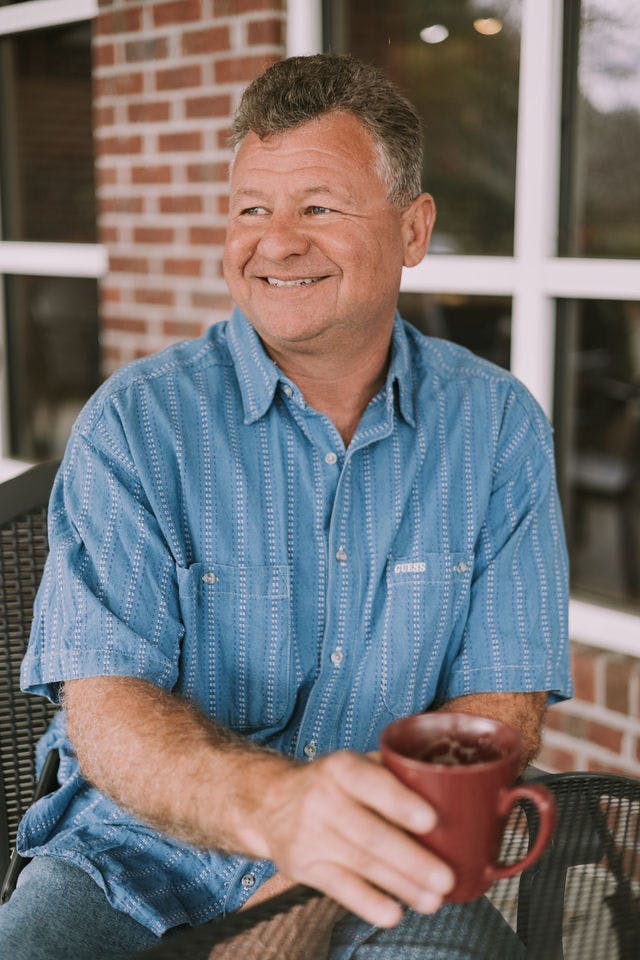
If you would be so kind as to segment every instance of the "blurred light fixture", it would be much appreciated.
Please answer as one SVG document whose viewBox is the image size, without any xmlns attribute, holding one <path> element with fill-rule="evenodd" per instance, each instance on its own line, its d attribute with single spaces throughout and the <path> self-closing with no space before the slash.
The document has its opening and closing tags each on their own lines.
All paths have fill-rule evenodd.
<svg viewBox="0 0 640 960">
<path fill-rule="evenodd" d="M 474 20 L 473 25 L 474 29 L 480 34 L 486 36 L 492 36 L 501 32 L 503 27 L 502 21 L 496 18 L 479 18 Z"/>
<path fill-rule="evenodd" d="M 437 44 L 442 42 L 448 38 L 449 32 L 445 25 L 439 24 L 435 24 L 424 28 L 420 31 L 419 37 L 426 43 L 431 44 Z"/>
</svg>

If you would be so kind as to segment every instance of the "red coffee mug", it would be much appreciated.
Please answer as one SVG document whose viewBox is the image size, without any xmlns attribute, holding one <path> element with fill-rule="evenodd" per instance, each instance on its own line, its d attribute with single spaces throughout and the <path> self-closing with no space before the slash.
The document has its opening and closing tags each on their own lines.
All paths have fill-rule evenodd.
<svg viewBox="0 0 640 960">
<path fill-rule="evenodd" d="M 405 717 L 390 724 L 381 732 L 380 747 L 384 764 L 406 785 L 421 795 L 433 806 L 438 816 L 437 825 L 428 833 L 418 836 L 421 842 L 451 866 L 456 876 L 456 884 L 445 900 L 456 902 L 472 900 L 484 893 L 495 880 L 515 875 L 530 865 L 540 856 L 552 833 L 555 823 L 555 800 L 548 788 L 538 784 L 513 784 L 518 775 L 521 753 L 521 739 L 518 731 L 506 724 L 471 714 L 436 712 Z M 535 804 L 539 814 L 539 830 L 533 847 L 521 860 L 509 865 L 496 864 L 504 826 L 512 806 L 522 797 Z"/>
</svg>

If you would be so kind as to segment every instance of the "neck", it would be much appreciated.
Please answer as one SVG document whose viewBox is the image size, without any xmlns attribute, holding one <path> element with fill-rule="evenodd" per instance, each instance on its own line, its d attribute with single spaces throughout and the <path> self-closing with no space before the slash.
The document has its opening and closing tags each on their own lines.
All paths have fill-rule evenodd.
<svg viewBox="0 0 640 960">
<path fill-rule="evenodd" d="M 323 357 L 313 354 L 283 352 L 267 347 L 268 352 L 286 376 L 299 387 L 306 401 L 312 408 L 329 417 L 338 430 L 346 447 L 349 443 L 368 404 L 384 383 L 387 371 L 390 345 L 390 336 L 382 343 L 373 343 L 353 356 L 341 356 Z"/>
</svg>

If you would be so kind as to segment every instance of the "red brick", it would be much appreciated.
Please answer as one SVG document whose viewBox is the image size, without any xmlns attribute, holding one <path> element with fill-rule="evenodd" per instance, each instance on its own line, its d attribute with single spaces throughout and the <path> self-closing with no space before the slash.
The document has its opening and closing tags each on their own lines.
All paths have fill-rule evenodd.
<svg viewBox="0 0 640 960">
<path fill-rule="evenodd" d="M 182 35 L 182 51 L 184 55 L 194 55 L 212 53 L 230 49 L 230 35 L 228 26 L 215 26 L 210 28 L 187 32 Z"/>
<path fill-rule="evenodd" d="M 630 671 L 629 664 L 626 658 L 608 660 L 606 664 L 605 686 L 606 706 L 610 709 L 626 714 L 630 713 L 629 694 Z"/>
<path fill-rule="evenodd" d="M 268 67 L 279 59 L 276 55 L 265 54 L 257 56 L 236 57 L 217 61 L 214 66 L 215 81 L 219 83 L 246 82 L 252 80 L 263 72 Z"/>
<path fill-rule="evenodd" d="M 198 213 L 202 212 L 202 199 L 200 196 L 188 195 L 173 195 L 159 197 L 159 208 L 161 213 Z"/>
<path fill-rule="evenodd" d="M 239 14 L 254 11 L 268 10 L 272 11 L 276 10 L 283 9 L 285 0 L 214 0 L 214 14 L 222 16 L 230 14 Z"/>
<path fill-rule="evenodd" d="M 96 139 L 96 154 L 103 155 L 141 154 L 143 143 L 141 136 L 131 136 L 113 136 Z"/>
<path fill-rule="evenodd" d="M 112 66 L 115 62 L 115 47 L 113 43 L 106 43 L 102 44 L 97 42 L 93 44 L 93 62 L 95 67 Z"/>
<path fill-rule="evenodd" d="M 177 24 L 200 19 L 202 12 L 201 0 L 172 0 L 172 2 L 154 4 L 153 11 L 154 26 L 162 26 L 170 24 Z"/>
<path fill-rule="evenodd" d="M 96 21 L 95 28 L 99 36 L 102 35 L 126 32 L 135 32 L 141 30 L 141 6 L 130 9 L 121 9 L 99 15 Z"/>
<path fill-rule="evenodd" d="M 598 745 L 615 753 L 620 753 L 622 746 L 623 732 L 606 724 L 588 720 L 586 728 L 586 737 L 589 741 Z"/>
<path fill-rule="evenodd" d="M 117 226 L 108 226 L 103 224 L 98 227 L 100 242 L 107 244 L 113 244 L 118 242 L 119 236 L 119 232 Z"/>
<path fill-rule="evenodd" d="M 196 322 L 190 322 L 170 320 L 165 320 L 162 325 L 163 333 L 167 337 L 194 338 L 200 336 L 202 332 L 202 325 Z"/>
<path fill-rule="evenodd" d="M 97 128 L 111 125 L 115 123 L 115 108 L 112 106 L 95 106 L 93 112 L 94 127 Z"/>
<path fill-rule="evenodd" d="M 168 258 L 163 261 L 163 269 L 165 274 L 184 276 L 200 276 L 202 271 L 202 262 L 200 259 L 182 258 Z"/>
<path fill-rule="evenodd" d="M 118 179 L 118 173 L 117 168 L 111 167 L 95 166 L 95 176 L 96 184 L 100 186 L 110 186 L 116 184 Z"/>
<path fill-rule="evenodd" d="M 172 178 L 172 167 L 169 165 L 149 165 L 131 167 L 131 182 L 134 184 L 167 184 L 171 182 Z"/>
<path fill-rule="evenodd" d="M 185 110 L 187 118 L 198 118 L 225 117 L 230 115 L 232 107 L 231 102 L 231 98 L 227 95 L 205 95 L 207 96 L 193 97 L 186 99 L 185 104 Z"/>
<path fill-rule="evenodd" d="M 216 204 L 218 213 L 224 216 L 227 216 L 229 212 L 229 197 L 227 194 L 217 197 Z"/>
<path fill-rule="evenodd" d="M 265 19 L 267 20 L 252 21 L 248 24 L 247 33 L 247 37 L 249 45 L 265 44 L 282 45 L 284 42 L 284 25 L 282 20 L 278 19 Z"/>
<path fill-rule="evenodd" d="M 128 62 L 135 62 L 157 60 L 166 58 L 168 54 L 168 43 L 167 38 L 163 38 L 141 39 L 143 40 L 130 41 L 125 44 L 125 60 Z"/>
<path fill-rule="evenodd" d="M 141 226 L 134 228 L 134 242 L 139 243 L 169 243 L 173 242 L 175 236 L 174 229 L 167 227 L 147 227 Z"/>
<path fill-rule="evenodd" d="M 225 243 L 226 230 L 222 227 L 194 226 L 189 229 L 189 240 L 191 244 L 221 245 Z"/>
<path fill-rule="evenodd" d="M 229 164 L 226 162 L 211 162 L 207 163 L 187 164 L 187 180 L 192 183 L 211 182 L 226 182 L 229 174 Z"/>
<path fill-rule="evenodd" d="M 624 776 L 634 775 L 634 771 L 628 766 L 618 765 L 607 762 L 603 762 L 597 759 L 589 758 L 587 762 L 587 768 L 588 772 L 600 772 L 611 773 Z"/>
<path fill-rule="evenodd" d="M 167 101 L 160 101 L 158 102 L 143 102 L 130 104 L 128 107 L 128 118 L 130 122 L 154 122 L 165 121 L 169 119 L 170 105 Z"/>
<path fill-rule="evenodd" d="M 175 304 L 175 295 L 173 291 L 167 289 L 145 288 L 137 288 L 134 292 L 134 299 L 136 303 L 160 305 L 165 305 L 169 306 Z"/>
<path fill-rule="evenodd" d="M 565 772 L 577 769 L 577 762 L 575 754 L 565 749 L 544 745 L 534 762 L 558 772 Z"/>
<path fill-rule="evenodd" d="M 232 307 L 232 300 L 228 295 L 211 293 L 198 291 L 191 292 L 191 305 L 196 308 L 203 308 L 209 310 L 221 310 L 230 311 Z"/>
<path fill-rule="evenodd" d="M 139 72 L 133 73 L 125 73 L 107 77 L 96 77 L 94 81 L 94 92 L 97 97 L 106 96 L 121 96 L 142 94 L 143 90 L 143 75 Z"/>
<path fill-rule="evenodd" d="M 147 323 L 144 319 L 121 317 L 111 317 L 107 316 L 102 319 L 103 328 L 107 330 L 112 330 L 125 331 L 135 333 L 145 333 L 147 330 Z"/>
<path fill-rule="evenodd" d="M 199 86 L 201 82 L 201 68 L 198 63 L 174 68 L 156 71 L 156 90 L 169 90 Z"/>
<path fill-rule="evenodd" d="M 186 132 L 160 134 L 158 137 L 158 146 L 160 151 L 200 151 L 202 148 L 202 135 L 201 131 L 190 131 Z"/>
<path fill-rule="evenodd" d="M 223 149 L 229 149 L 231 145 L 230 142 L 231 131 L 229 128 L 218 130 L 216 137 L 216 141 L 218 148 Z"/>
<path fill-rule="evenodd" d="M 599 654 L 582 647 L 574 647 L 572 654 L 572 673 L 574 685 L 574 698 L 590 702 L 596 702 L 596 673 Z"/>
<path fill-rule="evenodd" d="M 140 257 L 112 256 L 109 259 L 109 268 L 110 272 L 141 273 L 148 273 L 148 262 L 146 258 Z"/>
<path fill-rule="evenodd" d="M 100 212 L 104 214 L 111 213 L 131 213 L 135 214 L 143 212 L 144 206 L 144 200 L 140 197 L 100 197 L 99 202 Z"/>
<path fill-rule="evenodd" d="M 105 302 L 121 302 L 122 290 L 118 287 L 113 287 L 103 284 L 100 291 L 101 299 Z"/>
</svg>

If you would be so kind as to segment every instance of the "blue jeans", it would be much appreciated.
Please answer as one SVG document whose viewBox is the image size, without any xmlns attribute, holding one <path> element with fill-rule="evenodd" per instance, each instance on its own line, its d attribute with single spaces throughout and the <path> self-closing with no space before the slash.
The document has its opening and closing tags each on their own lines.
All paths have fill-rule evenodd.
<svg viewBox="0 0 640 960">
<path fill-rule="evenodd" d="M 0 907 L 0 955 L 5 960 L 123 960 L 158 943 L 161 939 L 126 914 L 113 908 L 95 881 L 79 867 L 48 857 L 37 857 L 28 864 L 20 875 L 17 888 L 8 903 Z M 336 925 L 332 938 L 329 960 L 480 960 L 522 960 L 526 955 L 524 948 L 510 928 L 484 898 L 466 905 L 446 905 L 433 916 L 418 915 L 409 910 L 398 927 L 385 930 L 375 929 L 350 915 Z M 477 943 L 478 930 L 482 933 L 483 949 Z"/>
</svg>

